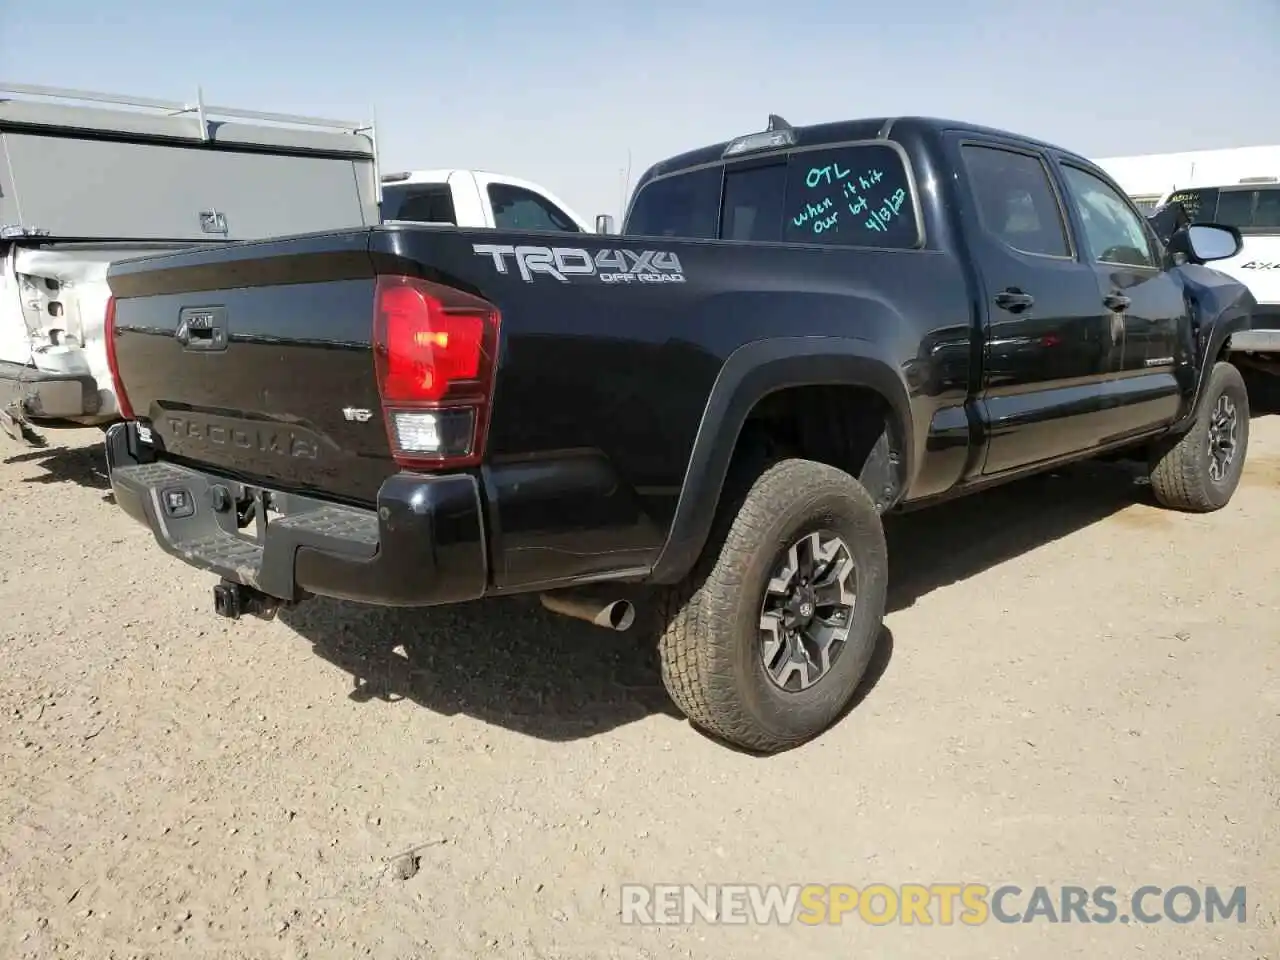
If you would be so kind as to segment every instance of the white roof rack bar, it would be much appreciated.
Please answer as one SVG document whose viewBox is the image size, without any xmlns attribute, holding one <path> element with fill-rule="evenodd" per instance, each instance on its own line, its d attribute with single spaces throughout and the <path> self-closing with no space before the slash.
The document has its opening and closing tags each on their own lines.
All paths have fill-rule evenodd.
<svg viewBox="0 0 1280 960">
<path fill-rule="evenodd" d="M 198 93 L 196 103 L 190 103 L 75 89 L 11 83 L 0 81 L 0 100 L 7 94 L 13 94 L 155 109 L 177 115 L 194 113 L 206 117 L 221 117 L 336 129 L 359 132 L 371 129 L 371 123 L 249 110 L 204 104 L 202 94 Z"/>
</svg>

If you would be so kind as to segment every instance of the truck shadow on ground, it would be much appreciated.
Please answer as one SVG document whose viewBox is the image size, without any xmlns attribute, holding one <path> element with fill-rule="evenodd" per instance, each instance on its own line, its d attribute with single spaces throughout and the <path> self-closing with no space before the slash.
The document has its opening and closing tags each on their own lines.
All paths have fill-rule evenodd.
<svg viewBox="0 0 1280 960">
<path fill-rule="evenodd" d="M 106 465 L 104 448 L 100 445 L 92 446 L 19 448 L 14 453 L 4 450 L 3 463 L 12 465 L 23 464 L 33 464 L 45 471 L 23 478 L 23 482 L 35 484 L 51 484 L 68 482 L 89 488 L 109 491 L 110 486 Z M 108 492 L 107 499 L 113 499 Z"/>
<path fill-rule="evenodd" d="M 655 714 L 681 717 L 662 687 L 649 605 L 637 593 L 639 613 L 633 630 L 617 634 L 544 611 L 535 598 L 518 598 L 420 610 L 382 609 L 319 599 L 280 612 L 280 620 L 311 643 L 315 652 L 352 676 L 356 700 L 409 700 L 443 715 L 463 714 L 531 736 L 556 741 L 587 738 Z M 920 512 L 887 518 L 891 564 L 888 612 L 902 610 L 930 592 L 967 579 L 1136 504 L 1153 503 L 1136 464 L 1086 463 L 1018 482 Z M 883 632 L 870 672 L 848 710 L 854 710 L 888 670 L 895 640 L 887 629 Z"/>
<path fill-rule="evenodd" d="M 377 609 L 319 598 L 280 612 L 279 619 L 312 644 L 314 652 L 352 676 L 352 700 L 393 702 L 406 699 L 445 717 L 462 714 L 539 739 L 565 741 L 591 737 L 656 714 L 684 720 L 662 685 L 650 606 L 638 595 L 637 625 L 625 633 L 612 632 L 545 611 L 536 600 L 516 598 L 422 610 Z M 892 652 L 892 634 L 885 627 L 867 676 L 846 711 L 861 703 L 883 674 Z"/>
<path fill-rule="evenodd" d="M 887 606 L 889 614 L 909 607 L 927 593 L 965 580 L 1041 546 L 1063 538 L 1139 503 L 1158 510 L 1142 465 L 1128 462 L 1084 462 L 1047 474 L 1027 478 L 921 511 L 885 517 L 885 528 L 890 560 L 890 577 Z"/>
<path fill-rule="evenodd" d="M 613 632 L 545 611 L 535 598 L 513 598 L 427 609 L 383 609 L 318 598 L 280 612 L 279 619 L 312 644 L 316 653 L 352 676 L 354 701 L 409 700 L 444 716 L 463 714 L 540 739 L 563 741 L 587 738 L 655 714 L 680 715 L 662 687 L 656 651 L 641 608 L 636 625 L 626 632 Z"/>
</svg>

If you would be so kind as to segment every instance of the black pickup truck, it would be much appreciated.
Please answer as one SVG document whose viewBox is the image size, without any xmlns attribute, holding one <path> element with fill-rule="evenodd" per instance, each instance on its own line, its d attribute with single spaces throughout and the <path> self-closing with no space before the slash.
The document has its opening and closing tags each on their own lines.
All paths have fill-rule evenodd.
<svg viewBox="0 0 1280 960">
<path fill-rule="evenodd" d="M 220 576 L 214 598 L 220 613 L 265 615 L 314 594 L 385 605 L 434 605 L 536 591 L 548 607 L 622 630 L 632 623 L 635 584 L 657 591 L 663 676 L 674 702 L 698 725 L 744 747 L 774 752 L 806 741 L 835 721 L 868 667 L 885 608 L 887 560 L 881 513 L 919 507 L 1078 459 L 1121 453 L 1149 460 L 1154 494 L 1169 507 L 1204 512 L 1226 505 L 1241 478 L 1249 431 L 1248 394 L 1223 350 L 1233 332 L 1249 327 L 1253 299 L 1242 285 L 1201 264 L 1239 250 L 1239 231 L 1201 224 L 1161 237 L 1096 165 L 1063 149 L 1001 131 L 927 118 L 872 119 L 797 128 L 771 116 L 769 129 L 657 163 L 637 186 L 621 234 L 584 237 L 400 224 L 166 254 L 111 265 L 108 349 L 126 418 L 106 438 L 111 483 L 119 506 L 151 529 L 163 550 Z"/>
</svg>

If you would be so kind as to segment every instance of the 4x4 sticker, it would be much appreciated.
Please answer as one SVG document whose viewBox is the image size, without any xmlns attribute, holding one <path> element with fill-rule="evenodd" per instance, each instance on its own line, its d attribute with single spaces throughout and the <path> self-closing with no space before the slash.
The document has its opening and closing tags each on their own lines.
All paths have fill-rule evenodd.
<svg viewBox="0 0 1280 960">
<path fill-rule="evenodd" d="M 476 255 L 492 257 L 496 272 L 508 274 L 508 258 L 512 258 L 523 281 L 532 282 L 535 274 L 542 274 L 565 283 L 579 277 L 590 277 L 605 283 L 657 283 L 686 282 L 681 265 L 676 253 L 664 251 L 617 249 L 601 249 L 593 253 L 583 248 L 473 244 Z"/>
<path fill-rule="evenodd" d="M 1251 261 L 1242 265 L 1240 269 L 1276 270 L 1280 270 L 1280 262 Z"/>
</svg>

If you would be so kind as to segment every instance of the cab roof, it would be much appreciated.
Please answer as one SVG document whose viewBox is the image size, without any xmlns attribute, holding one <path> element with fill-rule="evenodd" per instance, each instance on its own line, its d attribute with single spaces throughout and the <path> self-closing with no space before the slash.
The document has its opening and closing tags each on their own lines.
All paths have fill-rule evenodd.
<svg viewBox="0 0 1280 960">
<path fill-rule="evenodd" d="M 802 126 L 791 126 L 779 117 L 772 116 L 769 129 L 788 129 L 794 137 L 794 142 L 775 149 L 779 152 L 797 147 L 862 140 L 888 139 L 891 134 L 908 132 L 921 133 L 959 132 L 996 137 L 1017 142 L 1040 149 L 1049 150 L 1092 164 L 1087 158 L 1054 144 L 1009 131 L 968 122 L 925 116 L 908 116 L 865 118 Z M 637 184 L 637 189 L 652 179 L 689 169 L 735 159 L 725 157 L 725 150 L 742 136 L 694 149 L 663 160 L 648 169 Z M 764 149 L 741 156 L 754 156 L 774 151 Z"/>
</svg>

